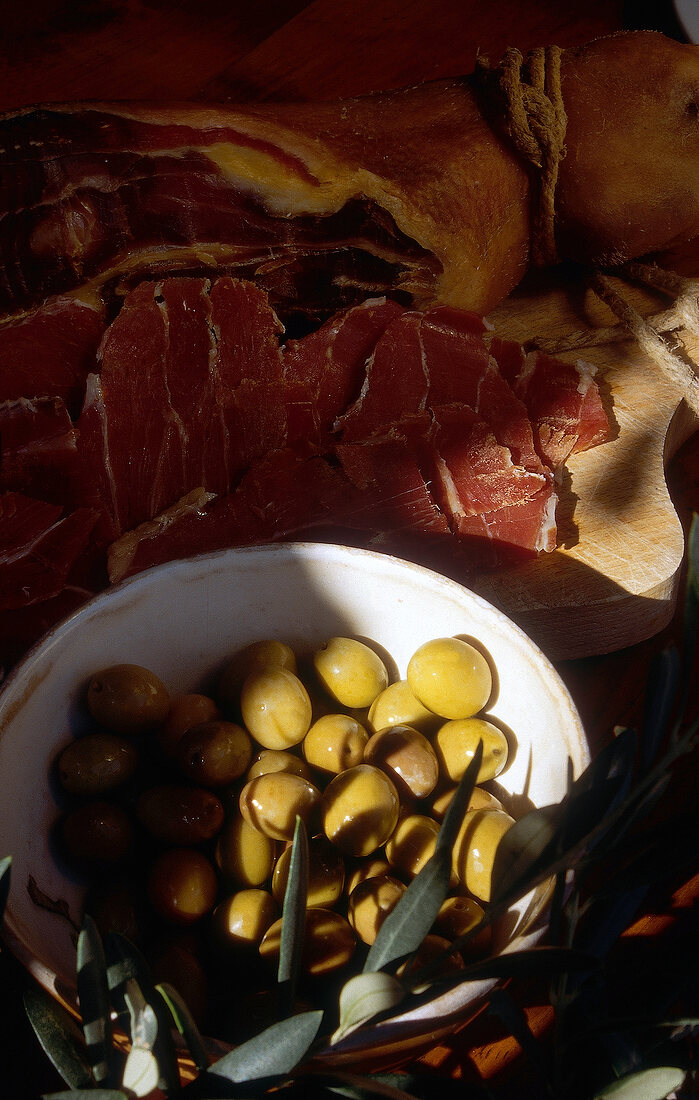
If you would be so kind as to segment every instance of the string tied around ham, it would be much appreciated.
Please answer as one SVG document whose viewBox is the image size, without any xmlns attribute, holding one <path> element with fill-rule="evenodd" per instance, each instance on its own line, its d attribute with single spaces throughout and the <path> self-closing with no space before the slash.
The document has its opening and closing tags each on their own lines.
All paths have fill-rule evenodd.
<svg viewBox="0 0 699 1100">
<path fill-rule="evenodd" d="M 561 90 L 560 68 L 562 50 L 555 45 L 533 49 L 526 58 L 515 48 L 508 49 L 497 67 L 493 69 L 486 58 L 479 56 L 476 61 L 476 78 L 480 82 L 488 108 L 496 107 L 500 113 L 500 124 L 519 153 L 538 169 L 537 192 L 533 214 L 532 237 L 532 260 L 536 266 L 551 266 L 559 262 L 555 233 L 555 196 L 560 164 L 566 153 L 565 141 L 567 118 Z"/>
</svg>

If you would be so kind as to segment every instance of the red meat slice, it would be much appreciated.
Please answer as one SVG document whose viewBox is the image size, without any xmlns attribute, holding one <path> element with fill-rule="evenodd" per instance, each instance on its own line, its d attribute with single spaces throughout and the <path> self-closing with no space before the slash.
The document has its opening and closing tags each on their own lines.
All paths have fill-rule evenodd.
<svg viewBox="0 0 699 1100">
<path fill-rule="evenodd" d="M 96 352 L 103 332 L 103 318 L 98 310 L 75 299 L 56 298 L 21 319 L 0 325 L 0 401 L 48 396 L 62 398 L 73 416 L 77 415 L 81 404 L 87 375 L 94 368 Z"/>
<path fill-rule="evenodd" d="M 8 610 L 0 610 L 0 669 L 7 670 L 23 656 L 29 648 L 45 635 L 48 630 L 83 605 L 95 593 L 81 586 L 66 584 L 57 595 L 34 604 Z"/>
<path fill-rule="evenodd" d="M 301 339 L 287 342 L 283 354 L 288 423 L 288 443 L 306 443 L 319 448 L 327 447 L 335 421 L 357 397 L 365 377 L 366 363 L 389 323 L 405 312 L 401 306 L 389 299 L 367 299 L 360 305 L 339 313 L 315 332 Z"/>
<path fill-rule="evenodd" d="M 63 588 L 73 565 L 85 548 L 97 518 L 96 513 L 88 508 L 81 508 L 63 517 L 61 507 L 28 497 L 19 493 L 9 492 L 0 496 L 0 610 L 16 609 L 57 596 Z"/>
<path fill-rule="evenodd" d="M 596 367 L 579 360 L 574 365 L 537 351 L 525 355 L 521 347 L 513 342 L 495 338 L 491 344 L 491 350 L 503 374 L 510 382 L 515 393 L 525 404 L 534 429 L 536 447 L 543 460 L 555 470 L 560 470 L 570 455 L 603 443 L 610 438 L 611 428 L 595 379 Z"/>
<path fill-rule="evenodd" d="M 0 491 L 13 490 L 54 503 L 64 503 L 66 491 L 65 481 L 75 465 L 77 457 L 76 433 L 64 402 L 59 398 L 42 397 L 33 399 L 21 398 L 0 403 Z"/>
</svg>

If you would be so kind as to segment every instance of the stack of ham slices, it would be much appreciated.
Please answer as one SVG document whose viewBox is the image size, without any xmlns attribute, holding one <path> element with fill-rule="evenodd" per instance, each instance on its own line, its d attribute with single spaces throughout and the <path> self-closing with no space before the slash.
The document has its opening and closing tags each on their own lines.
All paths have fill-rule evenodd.
<svg viewBox="0 0 699 1100">
<path fill-rule="evenodd" d="M 480 317 L 445 306 L 418 312 L 383 296 L 349 307 L 300 339 L 288 340 L 263 290 L 250 282 L 224 277 L 173 277 L 140 283 L 128 293 L 109 324 L 100 310 L 76 297 L 58 297 L 0 329 L 0 655 L 6 667 L 54 622 L 105 586 L 154 564 L 215 549 L 297 537 L 330 538 L 395 552 L 429 562 L 457 560 L 464 576 L 514 557 L 555 549 L 557 486 L 567 456 L 605 441 L 611 429 L 590 366 L 564 363 L 497 338 Z"/>
</svg>

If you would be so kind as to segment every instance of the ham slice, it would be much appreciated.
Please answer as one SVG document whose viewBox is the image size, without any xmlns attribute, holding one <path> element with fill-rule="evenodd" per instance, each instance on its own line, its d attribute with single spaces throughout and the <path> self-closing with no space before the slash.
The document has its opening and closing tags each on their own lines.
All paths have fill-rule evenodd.
<svg viewBox="0 0 699 1100">
<path fill-rule="evenodd" d="M 65 499 L 66 479 L 73 471 L 77 458 L 77 434 L 62 398 L 21 398 L 0 403 L 0 491 L 14 490 L 55 503 L 63 503 Z"/>
</svg>

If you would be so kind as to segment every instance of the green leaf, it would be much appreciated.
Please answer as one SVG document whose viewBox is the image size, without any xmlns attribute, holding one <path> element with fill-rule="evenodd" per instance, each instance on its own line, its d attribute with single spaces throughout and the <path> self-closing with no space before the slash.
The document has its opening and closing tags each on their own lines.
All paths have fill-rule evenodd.
<svg viewBox="0 0 699 1100">
<path fill-rule="evenodd" d="M 364 967 L 365 972 L 376 971 L 416 951 L 431 928 L 449 889 L 452 865 L 451 850 L 439 846 L 425 865 L 411 882 L 397 904 L 385 919 L 367 956 Z"/>
<path fill-rule="evenodd" d="M 75 1089 L 68 1091 L 61 1091 L 49 1094 L 44 1094 L 43 1100 L 129 1100 L 128 1094 L 119 1089 L 103 1088 L 98 1087 L 89 1089 Z"/>
<path fill-rule="evenodd" d="M 241 1083 L 283 1077 L 292 1071 L 306 1055 L 317 1035 L 323 1015 L 322 1011 L 311 1011 L 294 1016 L 272 1025 L 253 1038 L 226 1054 L 197 1079 L 205 1090 L 208 1081 L 214 1083 L 217 1078 L 236 1083 Z"/>
<path fill-rule="evenodd" d="M 672 1092 L 680 1087 L 685 1079 L 685 1071 L 677 1067 L 663 1066 L 643 1070 L 629 1074 L 595 1093 L 594 1100 L 664 1100 Z"/>
<path fill-rule="evenodd" d="M 492 899 L 493 905 L 519 891 L 523 884 L 536 875 L 558 854 L 556 841 L 562 813 L 560 803 L 529 811 L 516 821 L 504 835 L 497 849 L 492 872 Z"/>
<path fill-rule="evenodd" d="M 437 848 L 453 849 L 467 809 L 481 767 L 483 752 L 483 743 L 480 739 L 472 758 L 453 795 L 443 819 L 437 839 Z"/>
<path fill-rule="evenodd" d="M 169 1010 L 178 1031 L 182 1036 L 185 1042 L 196 1067 L 200 1070 L 206 1069 L 210 1061 L 195 1021 L 186 1003 L 176 989 L 168 983 L 159 983 L 156 988 L 163 998 Z"/>
<path fill-rule="evenodd" d="M 678 652 L 673 648 L 667 648 L 655 655 L 651 663 L 647 680 L 641 743 L 641 765 L 644 770 L 650 767 L 656 757 L 662 741 L 669 728 L 669 721 L 676 702 L 680 679 L 680 664 Z"/>
<path fill-rule="evenodd" d="M 295 826 L 288 875 L 283 904 L 278 979 L 280 986 L 282 1015 L 292 1013 L 295 1000 L 297 983 L 300 972 L 305 938 L 306 908 L 308 881 L 308 841 L 305 826 L 301 818 L 297 816 Z"/>
<path fill-rule="evenodd" d="M 9 894 L 10 887 L 12 856 L 6 856 L 0 860 L 0 922 L 2 921 Z"/>
<path fill-rule="evenodd" d="M 519 977 L 547 977 L 567 972 L 578 972 L 589 973 L 600 965 L 598 960 L 588 952 L 571 948 L 545 946 L 514 952 L 508 952 L 491 956 L 465 966 L 458 971 L 439 979 L 432 988 L 431 996 L 459 986 L 468 982 Z M 432 970 L 431 965 L 422 973 L 416 973 L 415 984 L 421 984 L 425 974 Z M 460 940 L 455 940 L 449 950 L 458 950 Z"/>
<path fill-rule="evenodd" d="M 111 1008 L 107 976 L 107 966 L 102 942 L 92 918 L 86 915 L 78 938 L 77 953 L 77 990 L 87 1051 L 95 1081 L 99 1084 L 110 1080 L 114 1058 L 114 1051 L 112 1037 Z"/>
<path fill-rule="evenodd" d="M 75 1019 L 43 989 L 33 986 L 26 989 L 24 996 L 24 1007 L 30 1023 L 44 1051 L 63 1080 L 72 1088 L 86 1088 L 94 1084 L 90 1062 L 88 1058 L 82 1031 Z"/>
</svg>

